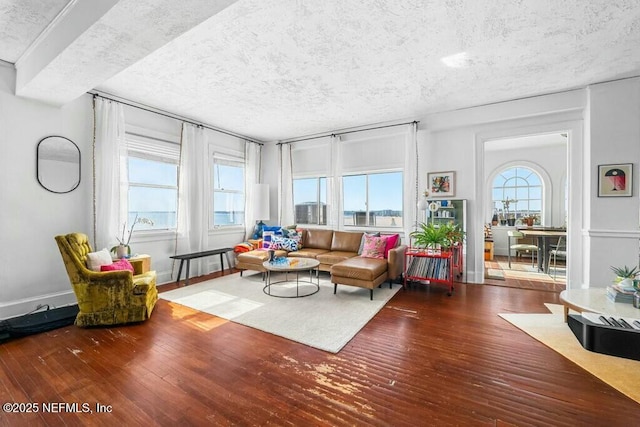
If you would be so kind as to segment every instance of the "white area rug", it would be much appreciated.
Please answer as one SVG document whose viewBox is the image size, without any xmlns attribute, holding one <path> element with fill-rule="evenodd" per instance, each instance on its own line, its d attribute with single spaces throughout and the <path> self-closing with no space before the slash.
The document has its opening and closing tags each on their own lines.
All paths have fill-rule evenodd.
<svg viewBox="0 0 640 427">
<path fill-rule="evenodd" d="M 334 353 L 339 352 L 398 291 L 402 285 L 396 284 L 390 289 L 387 281 L 379 288 L 374 288 L 373 301 L 370 300 L 369 290 L 345 285 L 338 285 L 337 294 L 333 295 L 333 288 L 328 275 L 321 273 L 319 292 L 310 296 L 299 298 L 278 298 L 267 295 L 263 292 L 264 283 L 260 273 L 245 271 L 242 278 L 238 273 L 162 293 L 158 297 L 201 311 L 317 348 Z M 272 293 L 295 292 L 295 284 L 274 285 Z M 303 288 L 301 283 L 300 293 L 307 293 L 310 289 L 308 284 Z M 289 279 L 295 279 L 295 275 L 289 274 Z"/>
<path fill-rule="evenodd" d="M 548 314 L 500 314 L 498 315 L 526 333 L 562 355 L 640 404 L 640 361 L 628 359 L 592 352 L 583 348 L 564 320 L 562 305 L 552 304 L 544 304 L 552 312 Z"/>
</svg>

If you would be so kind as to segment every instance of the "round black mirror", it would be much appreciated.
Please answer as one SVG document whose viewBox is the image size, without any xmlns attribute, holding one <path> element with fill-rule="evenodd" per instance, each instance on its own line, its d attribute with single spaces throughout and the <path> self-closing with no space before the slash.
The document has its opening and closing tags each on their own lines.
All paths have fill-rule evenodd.
<svg viewBox="0 0 640 427">
<path fill-rule="evenodd" d="M 77 145 L 67 138 L 59 136 L 50 136 L 42 139 L 38 144 L 37 149 L 37 179 L 41 186 L 47 190 L 56 193 L 67 193 L 72 191 L 80 185 L 80 151 Z"/>
</svg>

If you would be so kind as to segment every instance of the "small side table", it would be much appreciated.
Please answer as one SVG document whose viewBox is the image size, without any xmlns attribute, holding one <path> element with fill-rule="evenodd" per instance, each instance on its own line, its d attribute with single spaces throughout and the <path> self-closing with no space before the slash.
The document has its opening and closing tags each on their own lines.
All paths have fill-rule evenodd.
<svg viewBox="0 0 640 427">
<path fill-rule="evenodd" d="M 129 258 L 129 261 L 132 265 L 134 269 L 134 275 L 138 275 L 151 271 L 151 259 L 150 255 L 142 254 L 138 254 L 140 255 L 133 256 Z"/>
</svg>

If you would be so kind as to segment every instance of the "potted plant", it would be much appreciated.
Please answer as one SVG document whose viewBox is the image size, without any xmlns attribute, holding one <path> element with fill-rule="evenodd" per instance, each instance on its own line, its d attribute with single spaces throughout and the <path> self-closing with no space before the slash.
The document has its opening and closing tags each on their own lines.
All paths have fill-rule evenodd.
<svg viewBox="0 0 640 427">
<path fill-rule="evenodd" d="M 414 231 L 410 235 L 413 240 L 416 247 L 424 248 L 433 250 L 437 250 L 443 247 L 449 247 L 447 235 L 449 229 L 444 225 L 435 225 L 431 223 L 421 223 L 418 230 Z"/>
<path fill-rule="evenodd" d="M 152 220 L 147 218 L 139 218 L 137 213 L 136 216 L 127 234 L 126 229 L 126 221 L 123 225 L 121 237 L 116 236 L 116 240 L 118 241 L 118 245 L 112 247 L 110 251 L 115 254 L 118 259 L 120 259 L 124 257 L 128 258 L 131 254 L 131 249 L 129 244 L 132 236 L 135 225 L 140 223 L 149 225 L 153 226 L 154 224 Z"/>
<path fill-rule="evenodd" d="M 634 280 L 640 273 L 637 266 L 630 268 L 626 266 L 621 267 L 617 267 L 611 266 L 611 270 L 616 274 L 615 284 L 616 283 L 625 288 L 629 288 L 636 287 L 637 283 L 634 287 Z"/>
<path fill-rule="evenodd" d="M 511 226 L 515 225 L 515 214 L 511 213 L 510 212 L 509 208 L 511 203 L 517 203 L 517 200 L 513 199 L 511 199 L 507 197 L 506 199 L 501 201 L 502 202 L 505 215 L 507 222 L 508 225 Z"/>
<path fill-rule="evenodd" d="M 533 214 L 530 214 L 521 218 L 523 222 L 524 223 L 528 226 L 533 226 L 535 222 L 536 222 L 538 218 L 537 215 Z"/>
<path fill-rule="evenodd" d="M 462 244 L 465 237 L 465 232 L 461 229 L 459 225 L 453 223 L 449 224 L 444 224 L 441 226 L 445 227 L 447 242 L 445 246 L 447 248 Z"/>
<path fill-rule="evenodd" d="M 414 242 L 414 246 L 434 250 L 449 250 L 454 246 L 462 243 L 465 236 L 465 232 L 461 230 L 460 226 L 452 223 L 434 224 L 420 223 L 420 229 L 415 231 L 410 234 Z"/>
</svg>

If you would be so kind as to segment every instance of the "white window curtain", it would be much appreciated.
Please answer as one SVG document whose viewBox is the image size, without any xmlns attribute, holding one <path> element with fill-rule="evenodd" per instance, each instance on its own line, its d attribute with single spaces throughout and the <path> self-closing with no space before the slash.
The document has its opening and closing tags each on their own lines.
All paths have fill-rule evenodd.
<svg viewBox="0 0 640 427">
<path fill-rule="evenodd" d="M 122 234 L 122 228 L 127 217 L 127 151 L 125 137 L 125 123 L 123 107 L 120 103 L 94 96 L 94 139 L 93 143 L 95 176 L 94 177 L 94 249 L 111 248 L 117 244 L 116 236 Z"/>
<path fill-rule="evenodd" d="M 207 184 L 209 180 L 207 172 L 207 137 L 204 128 L 183 122 L 181 140 L 181 150 L 179 171 L 178 196 L 178 222 L 176 248 L 176 254 L 189 253 L 203 251 L 207 242 L 208 219 L 207 214 L 209 210 L 207 204 L 208 198 L 206 192 Z M 205 274 L 203 259 L 193 259 L 190 265 L 190 276 L 197 276 Z"/>
<path fill-rule="evenodd" d="M 417 122 L 413 122 L 408 129 L 405 141 L 405 154 L 403 182 L 404 198 L 403 204 L 404 206 L 403 226 L 405 237 L 405 244 L 409 243 L 409 234 L 416 229 L 418 218 L 417 219 L 418 187 L 418 155 L 417 132 L 418 126 Z"/>
<path fill-rule="evenodd" d="M 245 229 L 246 239 L 252 238 L 257 220 L 261 219 L 255 217 L 255 205 L 257 198 L 255 191 L 255 184 L 260 183 L 261 173 L 262 145 L 245 140 Z"/>
<path fill-rule="evenodd" d="M 327 199 L 329 204 L 328 227 L 339 230 L 340 226 L 342 199 L 342 166 L 343 162 L 342 155 L 342 148 L 341 137 L 337 135 L 332 135 L 330 142 L 331 157 L 330 162 L 330 174 L 327 181 Z"/>
<path fill-rule="evenodd" d="M 291 144 L 279 144 L 279 159 L 280 167 L 278 188 L 279 204 L 278 220 L 280 225 L 284 227 L 295 223 L 293 196 L 292 154 L 292 149 Z"/>
</svg>

